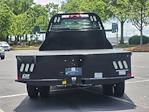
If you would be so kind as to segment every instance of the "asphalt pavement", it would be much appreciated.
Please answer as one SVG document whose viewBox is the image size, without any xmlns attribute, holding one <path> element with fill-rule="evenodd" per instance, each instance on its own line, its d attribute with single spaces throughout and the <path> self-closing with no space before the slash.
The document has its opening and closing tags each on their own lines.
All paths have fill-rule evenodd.
<svg viewBox="0 0 149 112">
<path fill-rule="evenodd" d="M 107 96 L 103 95 L 101 91 L 101 87 L 89 88 L 65 89 L 53 88 L 48 98 L 46 99 L 41 99 L 39 98 L 35 100 L 31 100 L 27 95 L 26 89 L 26 85 L 21 83 L 15 82 L 17 72 L 16 71 L 16 62 L 15 55 L 18 54 L 31 52 L 33 51 L 9 51 L 11 52 L 6 52 L 6 59 L 4 60 L 0 60 L 0 112 L 149 112 L 149 53 L 133 53 L 132 58 L 132 71 L 135 77 L 136 78 L 126 81 L 126 88 L 124 97 L 120 98 L 115 97 L 111 96 Z"/>
</svg>

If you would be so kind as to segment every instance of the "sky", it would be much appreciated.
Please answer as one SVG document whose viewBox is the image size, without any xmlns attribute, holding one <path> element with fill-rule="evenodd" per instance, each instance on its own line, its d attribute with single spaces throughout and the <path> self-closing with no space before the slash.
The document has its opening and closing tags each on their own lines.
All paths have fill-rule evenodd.
<svg viewBox="0 0 149 112">
<path fill-rule="evenodd" d="M 34 2 L 38 4 L 45 5 L 49 3 L 50 2 L 52 2 L 56 4 L 61 4 L 62 1 L 65 1 L 63 0 L 34 0 Z"/>
</svg>

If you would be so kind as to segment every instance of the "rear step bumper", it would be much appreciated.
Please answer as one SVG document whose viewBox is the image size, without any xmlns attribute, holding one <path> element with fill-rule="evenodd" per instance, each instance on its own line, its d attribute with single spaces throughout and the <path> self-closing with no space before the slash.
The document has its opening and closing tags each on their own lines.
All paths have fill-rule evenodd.
<svg viewBox="0 0 149 112">
<path fill-rule="evenodd" d="M 116 83 L 121 82 L 128 79 L 135 78 L 133 77 L 123 76 L 121 77 L 111 77 L 98 79 L 92 78 L 81 78 L 80 81 L 81 83 L 79 84 L 91 84 L 95 85 L 106 84 L 112 84 Z M 55 86 L 58 85 L 62 85 L 62 81 L 64 81 L 64 79 L 33 79 L 31 80 L 15 80 L 16 82 L 20 82 L 30 84 L 28 85 L 42 86 L 46 86 L 51 85 Z"/>
</svg>

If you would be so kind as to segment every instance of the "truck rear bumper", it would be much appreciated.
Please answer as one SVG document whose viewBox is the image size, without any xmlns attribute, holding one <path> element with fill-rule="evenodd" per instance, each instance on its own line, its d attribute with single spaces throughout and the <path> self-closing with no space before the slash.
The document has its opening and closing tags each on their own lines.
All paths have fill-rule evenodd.
<svg viewBox="0 0 149 112">
<path fill-rule="evenodd" d="M 112 84 L 116 83 L 121 82 L 128 79 L 134 78 L 135 77 L 123 76 L 121 77 L 111 77 L 99 79 L 91 78 L 80 78 L 79 81 L 80 79 L 79 83 L 75 83 L 78 84 L 91 84 L 95 85 L 106 84 Z M 63 79 L 34 79 L 30 80 L 14 80 L 17 82 L 28 83 L 26 84 L 37 86 L 51 86 L 49 85 L 53 86 L 60 85 L 64 85 L 61 83 L 65 80 Z M 71 84 L 70 82 L 69 84 Z"/>
</svg>

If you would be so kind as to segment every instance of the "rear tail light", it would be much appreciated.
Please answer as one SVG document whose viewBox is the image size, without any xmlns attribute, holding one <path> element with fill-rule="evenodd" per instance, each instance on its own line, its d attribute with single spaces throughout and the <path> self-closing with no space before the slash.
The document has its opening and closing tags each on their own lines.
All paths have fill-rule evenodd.
<svg viewBox="0 0 149 112">
<path fill-rule="evenodd" d="M 133 77 L 133 75 L 130 71 L 128 74 L 129 77 Z"/>
<path fill-rule="evenodd" d="M 17 80 L 21 80 L 22 79 L 20 75 L 18 73 L 17 78 Z"/>
</svg>

